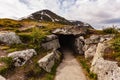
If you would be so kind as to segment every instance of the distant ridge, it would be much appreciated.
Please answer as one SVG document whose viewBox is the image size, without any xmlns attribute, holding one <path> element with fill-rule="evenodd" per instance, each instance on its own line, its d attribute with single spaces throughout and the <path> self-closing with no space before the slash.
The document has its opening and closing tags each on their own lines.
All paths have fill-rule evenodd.
<svg viewBox="0 0 120 80">
<path fill-rule="evenodd" d="M 51 11 L 46 9 L 47 10 L 41 10 L 34 13 L 33 13 L 25 18 L 22 19 L 29 19 L 30 20 L 41 21 L 39 22 L 44 21 L 55 22 L 69 25 L 75 25 L 83 27 L 92 28 L 93 30 L 93 28 L 90 24 L 86 23 L 80 21 L 68 20 L 58 15 Z"/>
</svg>

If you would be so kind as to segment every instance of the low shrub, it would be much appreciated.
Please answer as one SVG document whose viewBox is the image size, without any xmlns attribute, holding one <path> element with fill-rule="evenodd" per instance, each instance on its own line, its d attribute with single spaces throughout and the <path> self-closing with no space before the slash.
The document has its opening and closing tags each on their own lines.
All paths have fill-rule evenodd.
<svg viewBox="0 0 120 80">
<path fill-rule="evenodd" d="M 33 29 L 31 34 L 33 37 L 33 43 L 37 42 L 41 42 L 46 36 L 46 33 L 40 29 L 36 27 L 34 28 Z"/>
<path fill-rule="evenodd" d="M 32 42 L 33 36 L 32 37 L 31 33 L 21 33 L 17 34 L 19 35 L 23 43 L 27 43 Z"/>
<path fill-rule="evenodd" d="M 118 32 L 118 30 L 114 27 L 107 27 L 109 28 L 104 28 L 103 31 L 104 33 L 109 34 L 117 34 Z"/>
<path fill-rule="evenodd" d="M 8 71 L 8 67 L 4 66 L 5 67 L 0 68 L 0 75 L 5 75 Z"/>
<path fill-rule="evenodd" d="M 26 33 L 20 33 L 18 34 L 20 37 L 23 43 L 26 43 L 30 45 L 33 45 L 33 48 L 37 51 L 39 51 L 41 48 L 41 42 L 43 41 L 47 34 L 48 33 L 44 31 L 37 27 L 33 27 L 35 28 L 32 28 L 32 32 Z"/>
<path fill-rule="evenodd" d="M 112 47 L 115 51 L 119 52 L 120 50 L 120 37 L 116 37 L 116 39 L 115 37 L 112 43 Z"/>
<path fill-rule="evenodd" d="M 120 35 L 117 35 L 112 41 L 112 49 L 115 51 L 109 55 L 111 55 L 113 60 L 118 61 L 116 62 L 120 63 Z"/>
<path fill-rule="evenodd" d="M 32 41 L 33 44 L 36 51 L 39 51 L 41 47 L 41 43 L 44 39 L 46 37 L 46 33 L 38 28 L 36 27 L 34 28 L 33 29 L 33 30 L 31 34 L 33 38 Z"/>
<path fill-rule="evenodd" d="M 90 72 L 89 75 L 90 73 L 89 77 L 95 80 L 97 80 L 97 74 Z"/>
</svg>

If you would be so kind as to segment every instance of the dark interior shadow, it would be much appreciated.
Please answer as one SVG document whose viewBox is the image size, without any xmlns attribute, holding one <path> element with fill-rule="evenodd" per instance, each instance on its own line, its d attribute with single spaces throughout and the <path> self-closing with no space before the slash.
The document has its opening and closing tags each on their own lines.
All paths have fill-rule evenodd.
<svg viewBox="0 0 120 80">
<path fill-rule="evenodd" d="M 60 51 L 63 52 L 66 50 L 68 50 L 74 52 L 75 52 L 75 45 L 74 47 L 75 40 L 75 36 L 73 35 L 66 35 L 60 34 L 62 35 L 58 35 L 59 42 L 61 47 L 60 46 Z"/>
</svg>

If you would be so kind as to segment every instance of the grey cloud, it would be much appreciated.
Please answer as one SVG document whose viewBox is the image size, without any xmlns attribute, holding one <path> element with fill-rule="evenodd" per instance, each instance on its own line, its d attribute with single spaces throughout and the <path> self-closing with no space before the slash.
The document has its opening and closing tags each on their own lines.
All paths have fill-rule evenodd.
<svg viewBox="0 0 120 80">
<path fill-rule="evenodd" d="M 99 0 L 90 0 L 88 1 L 93 1 L 94 2 Z"/>
<path fill-rule="evenodd" d="M 74 6 L 77 0 L 58 0 L 59 4 L 60 2 L 60 7 L 64 9 L 67 8 L 65 9 L 72 7 L 73 4 Z M 67 4 L 63 4 L 66 2 L 67 2 Z"/>
<path fill-rule="evenodd" d="M 29 1 L 27 0 L 19 0 L 20 2 L 25 4 L 29 4 Z"/>
<path fill-rule="evenodd" d="M 25 5 L 30 9 L 31 9 L 30 5 L 29 0 L 19 0 L 19 2 L 23 3 Z"/>
<path fill-rule="evenodd" d="M 114 16 L 110 13 L 106 11 L 100 11 L 95 14 L 92 15 L 102 19 L 106 19 L 107 18 L 108 19 Z"/>
<path fill-rule="evenodd" d="M 112 24 L 116 23 L 120 23 L 120 18 L 114 18 L 116 19 L 111 19 L 102 21 L 102 23 L 106 23 L 109 24 L 114 23 Z"/>
</svg>

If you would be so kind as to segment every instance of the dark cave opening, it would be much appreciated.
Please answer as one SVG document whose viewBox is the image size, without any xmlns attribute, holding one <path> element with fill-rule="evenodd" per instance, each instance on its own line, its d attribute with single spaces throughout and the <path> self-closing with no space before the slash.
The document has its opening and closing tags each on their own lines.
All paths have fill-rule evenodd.
<svg viewBox="0 0 120 80">
<path fill-rule="evenodd" d="M 59 49 L 64 50 L 68 49 L 75 52 L 75 46 L 74 48 L 75 40 L 75 36 L 73 35 L 65 35 L 61 34 L 59 35 L 58 36 L 59 41 L 61 48 Z"/>
</svg>

